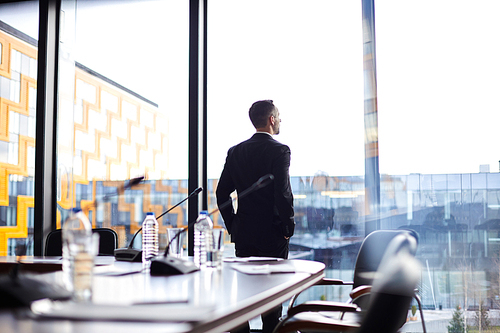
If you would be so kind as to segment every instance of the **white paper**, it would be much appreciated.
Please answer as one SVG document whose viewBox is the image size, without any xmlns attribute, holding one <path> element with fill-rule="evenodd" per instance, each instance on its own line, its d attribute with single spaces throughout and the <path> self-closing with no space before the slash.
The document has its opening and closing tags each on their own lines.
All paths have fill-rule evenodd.
<svg viewBox="0 0 500 333">
<path fill-rule="evenodd" d="M 222 260 L 225 262 L 230 262 L 228 263 L 235 262 L 252 262 L 271 261 L 280 261 L 285 260 L 281 258 L 269 257 L 229 257 Z"/>
<path fill-rule="evenodd" d="M 290 264 L 270 264 L 272 265 L 267 264 L 255 265 L 247 264 L 249 265 L 236 265 L 232 266 L 232 268 L 242 273 L 255 275 L 256 274 L 266 274 L 287 273 L 295 273 L 295 267 Z"/>
<path fill-rule="evenodd" d="M 213 306 L 195 306 L 188 304 L 154 304 L 126 306 L 93 304 L 93 303 L 60 302 L 44 299 L 32 303 L 31 308 L 32 312 L 39 317 L 78 320 L 95 320 L 118 321 L 125 321 L 164 322 L 193 322 L 203 320 L 209 317 L 214 308 Z"/>
</svg>

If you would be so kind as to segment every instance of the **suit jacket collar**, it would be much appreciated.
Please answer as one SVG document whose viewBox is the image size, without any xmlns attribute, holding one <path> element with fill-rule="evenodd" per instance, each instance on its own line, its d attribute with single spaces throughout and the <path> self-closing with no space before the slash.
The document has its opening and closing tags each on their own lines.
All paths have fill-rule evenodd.
<svg viewBox="0 0 500 333">
<path fill-rule="evenodd" d="M 256 132 L 252 137 L 252 139 L 269 139 L 274 140 L 273 136 L 269 133 L 265 132 Z"/>
</svg>

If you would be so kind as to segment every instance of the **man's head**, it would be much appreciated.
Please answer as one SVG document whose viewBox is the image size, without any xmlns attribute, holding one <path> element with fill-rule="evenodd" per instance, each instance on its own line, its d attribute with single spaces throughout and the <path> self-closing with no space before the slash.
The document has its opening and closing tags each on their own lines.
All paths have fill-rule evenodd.
<svg viewBox="0 0 500 333">
<path fill-rule="evenodd" d="M 263 131 L 268 132 L 271 134 L 279 134 L 280 126 L 281 121 L 279 117 L 279 113 L 278 109 L 274 105 L 272 100 L 261 100 L 261 101 L 254 102 L 249 111 L 249 116 L 252 123 L 257 131 Z"/>
</svg>

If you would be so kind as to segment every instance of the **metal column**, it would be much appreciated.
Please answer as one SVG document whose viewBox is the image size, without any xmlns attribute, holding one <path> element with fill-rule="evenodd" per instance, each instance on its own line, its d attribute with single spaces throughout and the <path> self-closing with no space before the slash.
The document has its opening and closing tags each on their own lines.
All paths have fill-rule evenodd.
<svg viewBox="0 0 500 333">
<path fill-rule="evenodd" d="M 366 218 L 365 233 L 367 234 L 374 230 L 380 229 L 379 209 L 380 203 L 380 185 L 379 162 L 378 137 L 378 118 L 377 95 L 376 57 L 375 26 L 374 0 L 362 0 L 362 19 L 363 41 L 363 62 L 364 84 L 364 125 L 365 133 L 364 137 L 365 141 L 365 204 Z"/>
<path fill-rule="evenodd" d="M 38 53 L 37 96 L 36 139 L 35 162 L 35 199 L 34 230 L 34 255 L 38 256 L 43 255 L 43 250 L 45 235 L 55 228 L 56 220 L 56 137 L 58 69 L 59 23 L 61 4 L 60 0 L 40 0 L 39 5 L 39 30 Z"/>
</svg>

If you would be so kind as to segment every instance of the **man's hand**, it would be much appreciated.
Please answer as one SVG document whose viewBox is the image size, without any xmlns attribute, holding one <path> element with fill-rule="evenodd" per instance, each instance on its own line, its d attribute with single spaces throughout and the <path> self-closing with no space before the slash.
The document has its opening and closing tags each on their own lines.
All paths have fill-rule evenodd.
<svg viewBox="0 0 500 333">
<path fill-rule="evenodd" d="M 284 236 L 284 237 L 287 241 L 290 237 Z"/>
</svg>

